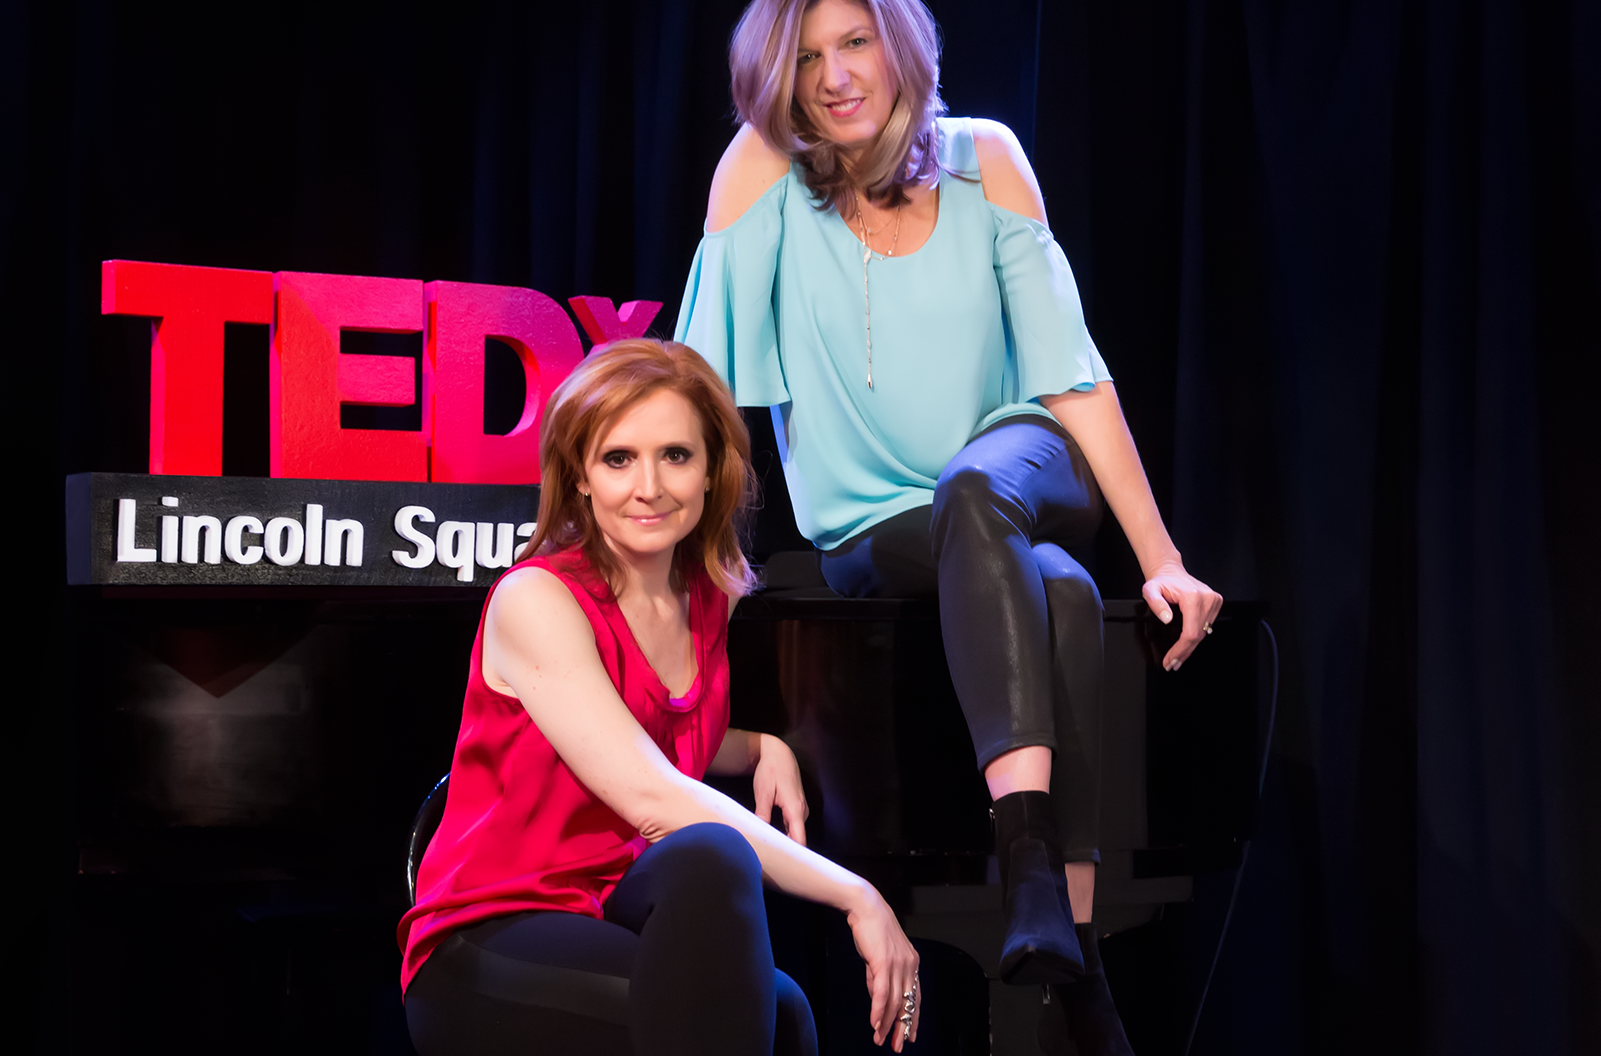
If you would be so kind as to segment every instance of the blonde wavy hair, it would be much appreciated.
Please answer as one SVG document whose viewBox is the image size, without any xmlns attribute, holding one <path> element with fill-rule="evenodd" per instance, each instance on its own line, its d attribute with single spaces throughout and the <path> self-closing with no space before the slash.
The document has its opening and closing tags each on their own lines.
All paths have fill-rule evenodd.
<svg viewBox="0 0 1601 1056">
<path fill-rule="evenodd" d="M 614 592 L 621 586 L 619 561 L 607 543 L 580 488 L 589 451 L 626 410 L 660 390 L 676 391 L 697 413 L 708 452 L 708 488 L 700 521 L 675 548 L 670 580 L 675 591 L 687 590 L 691 570 L 701 565 L 723 593 L 741 597 L 752 589 L 756 580 L 739 545 L 739 521 L 753 503 L 755 491 L 748 431 L 727 387 L 698 353 L 682 343 L 641 338 L 618 341 L 593 351 L 554 391 L 542 420 L 540 442 L 541 488 L 536 532 L 519 554 L 519 560 L 535 554 L 553 555 L 576 547 Z"/>
<path fill-rule="evenodd" d="M 770 146 L 800 162 L 806 184 L 824 208 L 835 206 L 856 184 L 872 201 L 891 208 L 909 200 L 905 189 L 939 172 L 936 118 L 946 111 L 938 92 L 940 42 L 937 27 L 923 0 L 851 0 L 870 13 L 881 40 L 888 72 L 897 88 L 897 97 L 885 129 L 847 172 L 838 145 L 823 138 L 809 123 L 794 96 L 799 39 L 804 13 L 819 0 L 751 0 L 732 35 L 729 52 L 732 96 L 739 119 L 751 125 Z"/>
</svg>

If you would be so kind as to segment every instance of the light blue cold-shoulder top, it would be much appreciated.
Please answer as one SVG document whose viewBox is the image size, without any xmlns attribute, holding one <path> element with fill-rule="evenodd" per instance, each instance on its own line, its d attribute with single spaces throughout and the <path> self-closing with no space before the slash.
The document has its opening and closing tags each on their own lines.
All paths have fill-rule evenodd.
<svg viewBox="0 0 1601 1056">
<path fill-rule="evenodd" d="M 732 225 L 704 236 L 690 271 L 674 337 L 699 351 L 730 386 L 742 406 L 770 406 L 798 528 L 825 550 L 890 517 L 929 503 L 942 468 L 974 435 L 1003 418 L 1020 414 L 1048 415 L 1037 398 L 1093 386 L 1111 376 L 1088 333 L 1070 265 L 1047 227 L 989 202 L 983 196 L 969 118 L 939 120 L 939 146 L 942 165 L 936 227 L 925 245 L 909 255 L 872 259 L 868 267 L 873 339 L 873 389 L 868 388 L 861 243 L 835 210 L 818 210 L 796 164 Z"/>
</svg>

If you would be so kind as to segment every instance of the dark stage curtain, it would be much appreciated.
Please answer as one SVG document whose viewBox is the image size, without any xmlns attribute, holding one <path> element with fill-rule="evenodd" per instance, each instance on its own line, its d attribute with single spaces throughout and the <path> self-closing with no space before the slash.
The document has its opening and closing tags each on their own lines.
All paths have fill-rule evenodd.
<svg viewBox="0 0 1601 1056">
<path fill-rule="evenodd" d="M 944 89 L 953 111 L 1007 120 L 1030 151 L 1166 515 L 1191 568 L 1232 597 L 1268 600 L 1283 654 L 1280 724 L 1257 841 L 1194 1052 L 1577 1053 L 1601 1050 L 1601 710 L 1586 677 L 1597 632 L 1595 370 L 1601 335 L 1601 7 L 1585 0 L 1159 0 L 1137 5 L 1064 0 L 937 1 L 946 41 Z M 8 303 L 12 465 L 24 473 L 29 549 L 14 559 L 15 687 L 6 761 L 26 795 L 14 837 L 49 969 L 38 976 L 57 1021 L 88 1013 L 71 951 L 72 731 L 57 694 L 66 655 L 60 491 L 65 472 L 145 469 L 148 326 L 98 315 L 99 261 L 105 258 L 487 282 L 666 303 L 658 329 L 669 329 L 702 222 L 706 186 L 731 129 L 724 52 L 737 0 L 591 0 L 585 3 L 286 4 L 256 7 L 0 2 L 0 265 Z M 1106 596 L 1132 596 L 1138 576 L 1125 543 L 1108 527 L 1094 559 Z M 230 434 L 231 472 L 264 472 L 263 442 Z M 237 406 L 265 408 L 265 396 L 244 386 Z"/>
<path fill-rule="evenodd" d="M 1601 237 L 1596 8 L 1592 5 L 1485 3 L 1247 3 L 1192 3 L 1186 12 L 1184 205 L 1175 391 L 1172 510 L 1175 534 L 1200 573 L 1230 593 L 1271 598 L 1283 648 L 1286 713 L 1259 846 L 1205 1033 L 1218 1051 L 1587 1052 L 1601 1046 L 1597 840 L 1597 715 L 1583 660 L 1598 624 L 1576 576 L 1591 548 L 1596 445 L 1581 404 L 1594 388 Z"/>
</svg>

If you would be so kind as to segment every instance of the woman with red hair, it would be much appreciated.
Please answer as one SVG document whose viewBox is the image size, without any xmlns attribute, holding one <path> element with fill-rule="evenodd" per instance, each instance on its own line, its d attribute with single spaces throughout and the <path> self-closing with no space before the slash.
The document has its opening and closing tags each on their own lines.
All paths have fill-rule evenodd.
<svg viewBox="0 0 1601 1056">
<path fill-rule="evenodd" d="M 900 1050 L 917 1032 L 917 956 L 883 898 L 869 884 L 804 847 L 805 802 L 794 756 L 779 739 L 728 728 L 727 618 L 753 580 L 736 538 L 735 517 L 750 499 L 749 439 L 730 394 L 701 357 L 682 344 L 631 339 L 594 352 L 554 393 L 542 424 L 539 525 L 521 560 L 491 588 L 475 643 L 444 815 L 418 870 L 416 904 L 400 922 L 406 1008 L 413 1041 L 422 1056 L 527 1052 L 678 1054 L 816 1053 L 810 1009 L 795 983 L 774 968 L 761 892 L 763 878 L 789 893 L 844 910 L 866 967 L 875 1040 Z M 760 818 L 700 782 L 706 773 L 753 773 Z M 615 1022 L 597 995 L 626 993 L 627 1022 Z M 776 805 L 787 824 L 787 836 L 765 820 Z"/>
</svg>

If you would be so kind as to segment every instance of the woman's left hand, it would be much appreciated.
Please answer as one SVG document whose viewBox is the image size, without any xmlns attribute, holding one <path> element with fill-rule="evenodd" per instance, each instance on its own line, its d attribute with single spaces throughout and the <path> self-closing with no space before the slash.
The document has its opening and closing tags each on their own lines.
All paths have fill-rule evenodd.
<svg viewBox="0 0 1601 1056">
<path fill-rule="evenodd" d="M 1176 671 L 1204 637 L 1211 633 L 1212 624 L 1220 611 L 1223 600 L 1220 594 L 1188 573 L 1181 565 L 1159 568 L 1144 584 L 1142 593 L 1153 614 L 1164 623 L 1170 623 L 1173 617 L 1172 606 L 1177 605 L 1182 616 L 1182 634 L 1163 659 L 1164 670 Z"/>
<path fill-rule="evenodd" d="M 803 847 L 806 843 L 805 821 L 809 813 L 803 789 L 797 760 L 788 745 L 779 738 L 769 734 L 759 734 L 760 755 L 753 773 L 755 812 L 762 820 L 770 823 L 775 804 L 782 813 L 788 835 Z"/>
<path fill-rule="evenodd" d="M 918 979 L 919 955 L 905 934 L 895 914 L 875 889 L 867 887 L 868 896 L 860 907 L 847 911 L 847 920 L 858 952 L 865 964 L 866 984 L 870 994 L 870 1021 L 875 1046 L 889 1043 L 894 1052 L 901 1053 L 908 1042 L 916 1042 L 923 997 Z M 911 1018 L 903 1022 L 900 1017 L 908 1012 Z"/>
</svg>

